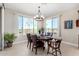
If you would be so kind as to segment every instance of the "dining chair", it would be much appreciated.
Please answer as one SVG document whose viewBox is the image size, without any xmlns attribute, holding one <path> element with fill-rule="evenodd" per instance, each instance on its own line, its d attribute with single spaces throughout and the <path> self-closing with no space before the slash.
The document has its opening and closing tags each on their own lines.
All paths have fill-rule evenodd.
<svg viewBox="0 0 79 59">
<path fill-rule="evenodd" d="M 44 44 L 45 43 L 39 40 L 38 39 L 37 35 L 32 35 L 32 52 L 35 47 L 35 54 L 37 54 L 37 50 L 38 48 L 42 48 L 44 50 L 45 49 Z"/>
<path fill-rule="evenodd" d="M 50 41 L 50 43 L 48 45 L 48 51 L 47 55 L 49 52 L 50 48 L 52 48 L 52 54 L 55 56 L 57 56 L 57 52 L 61 53 L 59 54 L 62 55 L 61 52 L 60 48 L 61 42 L 63 40 L 59 39 L 61 40 Z"/>
<path fill-rule="evenodd" d="M 30 33 L 27 33 L 27 39 L 28 39 L 28 42 L 27 42 L 27 48 L 29 46 L 31 48 L 31 43 L 32 43 L 32 40 L 31 40 L 31 34 Z M 30 45 L 30 46 L 29 45 Z"/>
<path fill-rule="evenodd" d="M 53 34 L 52 32 L 48 32 L 44 34 L 46 35 L 44 36 L 51 36 L 52 38 Z"/>
</svg>

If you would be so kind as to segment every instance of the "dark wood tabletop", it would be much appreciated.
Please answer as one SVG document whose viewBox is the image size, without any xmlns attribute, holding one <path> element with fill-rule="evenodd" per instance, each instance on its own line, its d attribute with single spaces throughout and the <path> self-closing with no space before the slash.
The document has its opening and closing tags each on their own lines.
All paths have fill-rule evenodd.
<svg viewBox="0 0 79 59">
<path fill-rule="evenodd" d="M 38 40 L 42 40 L 47 41 L 54 39 L 52 37 L 42 36 L 38 36 Z"/>
</svg>

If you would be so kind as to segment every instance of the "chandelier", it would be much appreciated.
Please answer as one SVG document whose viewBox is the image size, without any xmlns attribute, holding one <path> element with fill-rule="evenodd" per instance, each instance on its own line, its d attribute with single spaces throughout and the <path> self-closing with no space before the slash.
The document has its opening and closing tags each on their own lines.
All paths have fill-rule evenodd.
<svg viewBox="0 0 79 59">
<path fill-rule="evenodd" d="M 43 21 L 44 20 L 44 16 L 42 16 L 40 10 L 40 6 L 38 6 L 38 12 L 36 16 L 34 16 L 34 19 L 38 21 Z"/>
</svg>

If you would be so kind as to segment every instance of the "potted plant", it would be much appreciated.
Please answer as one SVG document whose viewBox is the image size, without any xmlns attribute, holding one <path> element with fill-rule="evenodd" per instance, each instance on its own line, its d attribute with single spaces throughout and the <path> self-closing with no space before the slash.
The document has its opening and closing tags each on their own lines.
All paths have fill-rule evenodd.
<svg viewBox="0 0 79 59">
<path fill-rule="evenodd" d="M 12 47 L 13 41 L 15 40 L 16 36 L 12 33 L 5 33 L 4 36 L 4 41 L 6 42 L 7 46 L 8 47 Z"/>
</svg>

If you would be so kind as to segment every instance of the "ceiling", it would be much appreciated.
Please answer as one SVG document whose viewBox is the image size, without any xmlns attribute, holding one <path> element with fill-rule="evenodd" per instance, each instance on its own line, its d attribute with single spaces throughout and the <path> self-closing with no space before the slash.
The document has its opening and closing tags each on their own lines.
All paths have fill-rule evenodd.
<svg viewBox="0 0 79 59">
<path fill-rule="evenodd" d="M 11 9 L 15 11 L 21 12 L 27 14 L 28 16 L 32 16 L 32 17 L 36 15 L 38 11 L 38 6 L 40 6 L 41 14 L 46 17 L 49 17 L 57 13 L 61 12 L 72 9 L 77 8 L 79 7 L 79 4 L 77 3 L 5 3 L 5 7 L 9 9 Z"/>
</svg>

